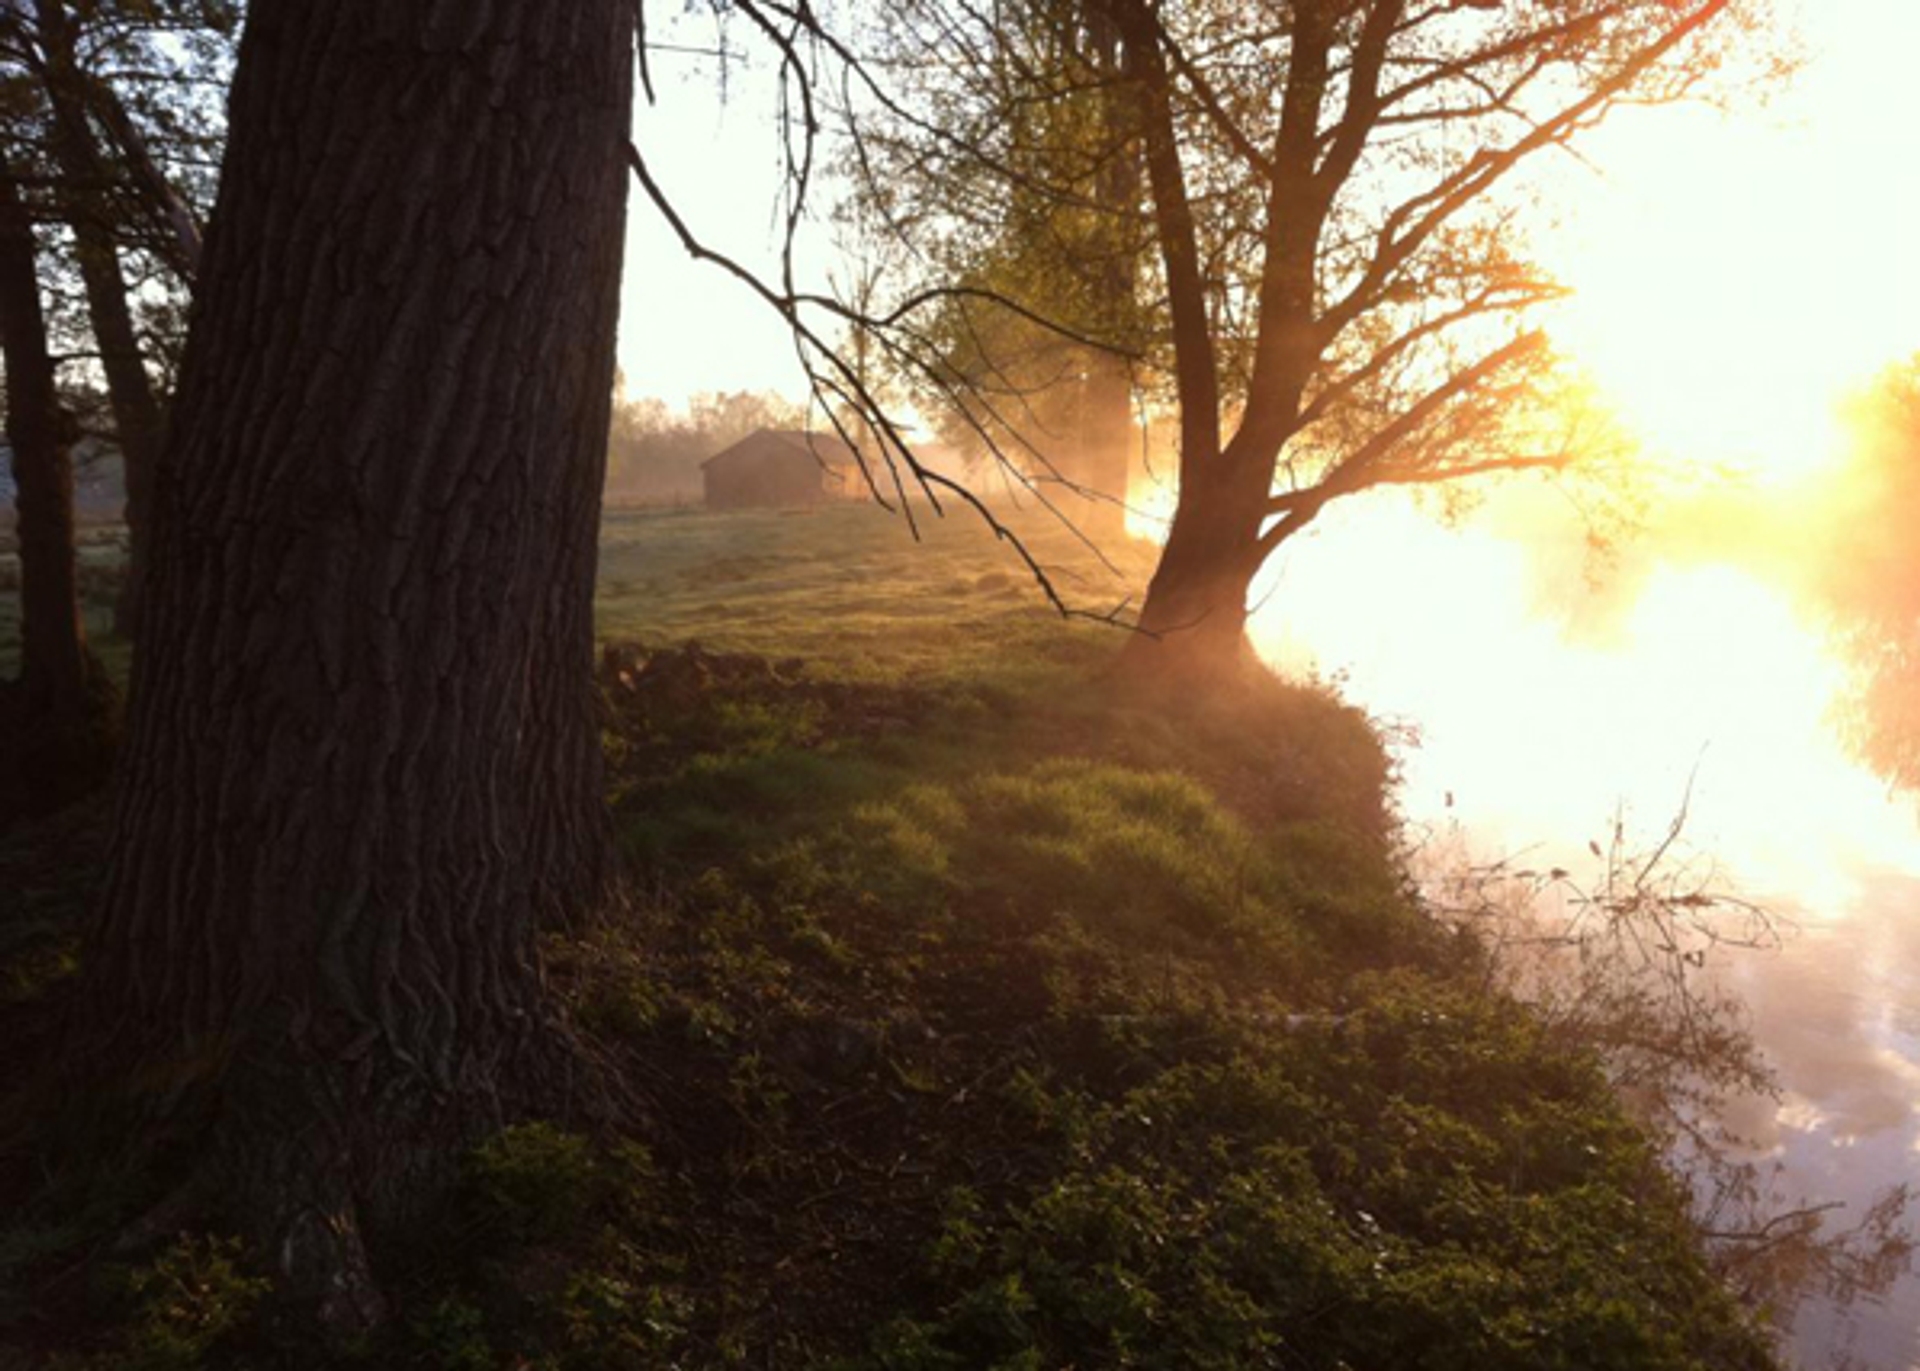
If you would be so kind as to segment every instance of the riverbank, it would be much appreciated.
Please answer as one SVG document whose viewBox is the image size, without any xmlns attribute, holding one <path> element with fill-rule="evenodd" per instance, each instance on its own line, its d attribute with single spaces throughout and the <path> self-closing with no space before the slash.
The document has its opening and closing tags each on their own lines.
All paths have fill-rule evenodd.
<svg viewBox="0 0 1920 1371">
<path fill-rule="evenodd" d="M 1309 1366 L 1720 1368 L 1770 1365 L 1759 1334 L 1704 1267 L 1678 1185 L 1615 1099 L 1597 1059 L 1488 987 L 1480 948 L 1427 918 L 1400 867 L 1388 758 L 1368 720 L 1324 690 L 1269 682 L 1215 701 L 1130 693 L 1103 674 L 1115 633 L 1053 620 L 984 533 L 942 528 L 916 549 L 870 510 L 804 516 L 633 516 L 608 522 L 600 600 L 609 792 L 630 898 L 591 926 L 549 934 L 551 981 L 595 1069 L 574 1114 L 514 1123 L 472 1152 L 460 1201 L 384 1254 L 396 1319 L 366 1364 L 438 1366 L 1200 1367 Z M 86 1159 L 33 1154 L 12 1154 L 0 1255 L 0 1339 L 35 1365 L 56 1349 L 90 1367 L 297 1364 L 242 1251 L 200 1234 L 112 1253 L 102 1243 L 141 1208 L 141 1178 L 107 1190 Z M 2 1033 L 51 1047 L 102 827 L 83 814 L 5 847 Z M 1128 575 L 1037 539 L 1044 558 L 1093 601 Z"/>
</svg>

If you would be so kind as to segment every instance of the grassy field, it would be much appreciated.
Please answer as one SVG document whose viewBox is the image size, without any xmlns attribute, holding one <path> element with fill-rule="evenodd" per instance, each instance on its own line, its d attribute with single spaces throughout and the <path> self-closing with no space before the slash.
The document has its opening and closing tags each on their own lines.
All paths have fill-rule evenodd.
<svg viewBox="0 0 1920 1371">
<path fill-rule="evenodd" d="M 1676 1185 L 1581 1044 L 1556 1041 L 1521 1007 L 1489 992 L 1479 949 L 1426 918 L 1398 865 L 1389 762 L 1367 720 L 1321 689 L 1266 681 L 1210 699 L 1142 693 L 1106 671 L 1121 635 L 1051 616 L 1006 549 L 972 523 L 935 525 L 919 545 L 873 509 L 807 514 L 616 513 L 606 521 L 600 606 L 609 798 L 629 880 L 625 903 L 545 941 L 552 984 L 600 1085 L 578 1117 L 521 1120 L 473 1148 L 459 1196 L 382 1267 L 398 1316 L 358 1365 L 451 1368 L 797 1367 L 831 1371 L 970 1371 L 974 1368 L 1370 1368 L 1720 1371 L 1770 1365 L 1761 1337 L 1701 1263 Z M 205 1232 L 107 1253 L 104 1239 L 152 1197 L 45 1151 L 30 1154 L 0 1227 L 0 1362 L 105 1369 L 342 1364 L 279 1334 L 253 1253 Z M 50 1046 L 98 853 L 99 815 L 79 814 L 0 848 L 0 890 L 16 891 L 0 948 L 0 1037 Z M 1145 570 L 1143 556 L 1105 571 L 1055 531 L 1035 530 L 1034 546 L 1090 606 L 1110 607 Z"/>
<path fill-rule="evenodd" d="M 904 522 L 868 504 L 803 510 L 710 514 L 702 510 L 610 512 L 603 525 L 598 622 L 601 636 L 672 642 L 694 639 L 721 650 L 806 658 L 816 672 L 857 679 L 931 679 L 1029 669 L 1034 658 L 1049 659 L 1102 641 L 1117 648 L 1121 635 L 1107 626 L 1062 622 L 1011 545 L 1000 541 L 969 511 L 921 522 L 917 542 Z M 1136 544 L 1107 550 L 1107 563 L 1040 511 L 1001 510 L 1073 607 L 1100 614 L 1138 596 L 1151 567 L 1150 555 Z"/>
</svg>

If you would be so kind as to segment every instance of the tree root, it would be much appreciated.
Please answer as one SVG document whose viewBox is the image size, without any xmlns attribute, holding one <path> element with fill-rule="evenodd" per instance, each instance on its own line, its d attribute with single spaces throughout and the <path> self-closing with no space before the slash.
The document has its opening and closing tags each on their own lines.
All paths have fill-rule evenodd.
<svg viewBox="0 0 1920 1371">
<path fill-rule="evenodd" d="M 298 1209 L 285 1225 L 272 1254 L 284 1295 L 298 1308 L 309 1312 L 323 1337 L 331 1344 L 342 1345 L 373 1331 L 385 1322 L 389 1308 L 374 1279 L 355 1212 L 349 1207 Z"/>
</svg>

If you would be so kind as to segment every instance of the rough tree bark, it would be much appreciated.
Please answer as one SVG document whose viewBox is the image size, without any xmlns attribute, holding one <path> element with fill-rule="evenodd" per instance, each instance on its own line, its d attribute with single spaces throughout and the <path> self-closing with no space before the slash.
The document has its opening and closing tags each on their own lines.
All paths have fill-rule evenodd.
<svg viewBox="0 0 1920 1371">
<path fill-rule="evenodd" d="M 131 1106 L 161 1130 L 204 1135 L 197 1193 L 261 1243 L 290 1291 L 334 1331 L 351 1332 L 382 1317 L 365 1247 L 442 1192 L 459 1145 L 517 1108 L 547 1104 L 557 1055 L 533 940 L 540 922 L 583 910 L 602 894 L 608 867 L 592 677 L 592 601 L 623 234 L 634 7 L 629 0 L 467 0 L 454 6 L 374 0 L 259 0 L 249 8 L 230 104 L 231 135 L 169 438 L 156 471 L 153 537 L 109 883 L 85 959 L 88 1046 L 133 1085 Z"/>
<path fill-rule="evenodd" d="M 18 816 L 45 813 L 90 792 L 104 781 L 112 761 L 112 692 L 87 651 L 79 604 L 69 420 L 60 407 L 41 305 L 31 222 L 10 170 L 0 164 L 0 350 L 6 368 L 7 424 L 16 488 L 16 532 L 20 567 L 21 663 L 19 680 L 5 687 L 0 703 L 0 739 L 6 760 L 0 771 L 0 825 Z"/>
<path fill-rule="evenodd" d="M 86 80 L 76 61 L 73 26 L 62 0 L 40 0 L 37 7 L 47 63 L 45 79 L 53 126 L 53 151 L 69 193 L 65 212 L 82 278 L 91 326 L 105 376 L 126 482 L 125 518 L 129 538 L 126 581 L 115 607 L 115 631 L 130 638 L 137 631 L 137 608 L 147 557 L 147 509 L 151 496 L 151 474 L 162 437 L 163 415 L 137 341 L 107 193 L 113 178 L 87 117 Z"/>
</svg>

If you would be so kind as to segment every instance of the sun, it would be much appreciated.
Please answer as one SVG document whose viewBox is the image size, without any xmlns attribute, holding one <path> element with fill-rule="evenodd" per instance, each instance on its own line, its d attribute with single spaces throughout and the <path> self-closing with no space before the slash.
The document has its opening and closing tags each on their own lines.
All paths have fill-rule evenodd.
<svg viewBox="0 0 1920 1371">
<path fill-rule="evenodd" d="M 1762 204 L 1752 192 L 1783 159 L 1801 152 L 1795 132 L 1777 128 L 1743 126 L 1724 116 L 1667 109 L 1659 127 L 1633 118 L 1609 132 L 1599 155 L 1613 171 L 1601 184 L 1581 187 L 1583 204 L 1544 248 L 1551 267 L 1575 292 L 1548 321 L 1556 343 L 1589 372 L 1627 424 L 1666 460 L 1732 467 L 1764 480 L 1791 480 L 1819 468 L 1839 453 L 1834 405 L 1856 370 L 1848 348 L 1838 341 L 1846 326 L 1833 277 L 1845 268 L 1825 261 L 1826 211 L 1819 205 L 1785 200 Z"/>
<path fill-rule="evenodd" d="M 1763 482 L 1793 482 L 1820 471 L 1845 451 L 1840 400 L 1890 361 L 1920 349 L 1920 275 L 1910 265 L 1911 242 L 1920 230 L 1920 193 L 1905 170 L 1920 154 L 1913 120 L 1889 116 L 1883 94 L 1904 84 L 1895 56 L 1920 44 L 1920 6 L 1865 0 L 1861 7 L 1884 11 L 1877 26 L 1850 7 L 1844 25 L 1818 5 L 1789 6 L 1806 34 L 1812 59 L 1793 85 L 1764 107 L 1736 112 L 1694 107 L 1623 111 L 1588 144 L 1590 163 L 1565 168 L 1550 191 L 1561 217 L 1535 244 L 1544 264 L 1575 291 L 1546 321 L 1559 347 L 1591 375 L 1627 423 L 1665 460 L 1737 469 Z"/>
</svg>

